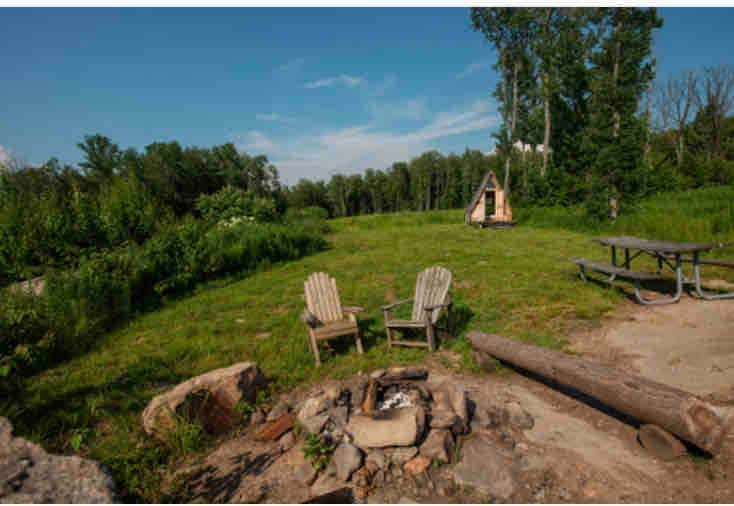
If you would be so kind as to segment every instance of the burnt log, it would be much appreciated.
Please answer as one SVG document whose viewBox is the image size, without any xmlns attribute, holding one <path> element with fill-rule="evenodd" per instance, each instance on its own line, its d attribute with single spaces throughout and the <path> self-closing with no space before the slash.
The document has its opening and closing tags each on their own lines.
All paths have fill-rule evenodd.
<svg viewBox="0 0 734 506">
<path fill-rule="evenodd" d="M 643 423 L 656 425 L 714 455 L 718 452 L 727 434 L 731 420 L 731 413 L 725 408 L 714 406 L 688 392 L 588 360 L 494 335 L 471 331 L 467 336 L 473 348 L 528 371 L 585 394 L 618 411 Z"/>
</svg>

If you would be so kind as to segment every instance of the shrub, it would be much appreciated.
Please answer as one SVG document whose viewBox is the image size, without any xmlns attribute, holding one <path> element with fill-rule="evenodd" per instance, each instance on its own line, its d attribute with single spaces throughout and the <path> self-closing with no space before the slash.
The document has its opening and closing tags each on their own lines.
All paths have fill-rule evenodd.
<svg viewBox="0 0 734 506">
<path fill-rule="evenodd" d="M 232 186 L 228 186 L 211 195 L 202 194 L 196 201 L 196 210 L 208 223 L 228 222 L 234 218 L 253 217 L 256 222 L 262 223 L 275 221 L 278 217 L 275 203 L 272 199 L 260 198 L 247 191 Z"/>
</svg>

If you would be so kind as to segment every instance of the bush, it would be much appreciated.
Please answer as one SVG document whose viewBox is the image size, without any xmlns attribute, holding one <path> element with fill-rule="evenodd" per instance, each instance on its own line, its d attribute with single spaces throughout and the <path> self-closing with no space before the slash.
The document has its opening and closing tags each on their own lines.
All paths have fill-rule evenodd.
<svg viewBox="0 0 734 506">
<path fill-rule="evenodd" d="M 228 222 L 233 219 L 245 217 L 252 217 L 256 223 L 274 222 L 278 217 L 275 202 L 271 199 L 255 197 L 252 193 L 232 186 L 228 186 L 213 194 L 199 196 L 196 202 L 196 210 L 207 222 L 212 223 Z"/>
<path fill-rule="evenodd" d="M 330 232 L 330 228 L 327 222 L 329 215 L 327 210 L 321 207 L 315 206 L 311 206 L 300 209 L 294 208 L 288 208 L 285 217 L 285 221 L 291 223 L 298 223 L 310 230 L 324 234 Z"/>
<path fill-rule="evenodd" d="M 19 376 L 30 374 L 51 363 L 87 349 L 99 335 L 134 312 L 158 305 L 165 296 L 184 293 L 197 283 L 217 276 L 267 267 L 274 263 L 298 258 L 325 248 L 326 240 L 303 227 L 270 224 L 207 228 L 202 222 L 191 219 L 174 226 L 169 226 L 142 245 L 131 243 L 117 249 L 95 253 L 82 259 L 77 270 L 56 273 L 48 276 L 44 293 L 39 297 L 31 297 L 9 290 L 0 302 L 0 386 L 13 386 Z"/>
</svg>

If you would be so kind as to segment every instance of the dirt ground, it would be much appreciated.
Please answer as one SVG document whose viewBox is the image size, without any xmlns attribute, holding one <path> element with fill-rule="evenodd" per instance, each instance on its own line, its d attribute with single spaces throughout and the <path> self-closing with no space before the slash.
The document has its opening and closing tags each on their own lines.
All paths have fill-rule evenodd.
<svg viewBox="0 0 734 506">
<path fill-rule="evenodd" d="M 517 430 L 477 429 L 464 438 L 481 437 L 493 438 L 510 450 L 517 464 L 516 486 L 510 502 L 636 503 L 734 503 L 734 433 L 730 433 L 720 453 L 714 459 L 691 448 L 688 455 L 667 463 L 657 459 L 639 445 L 635 423 L 620 419 L 567 394 L 517 373 L 472 375 L 457 374 L 450 366 L 452 354 L 430 355 L 425 362 L 430 371 L 429 382 L 451 381 L 463 387 L 477 408 L 517 401 L 535 420 L 531 429 Z M 598 327 L 581 329 L 569 337 L 570 349 L 581 355 L 687 390 L 734 410 L 734 301 L 703 301 L 686 297 L 677 305 L 651 307 L 625 302 Z M 304 461 L 299 443 L 281 456 L 273 444 L 262 448 L 245 436 L 225 443 L 186 473 L 187 491 L 177 498 L 205 502 L 303 502 L 311 497 L 306 487 L 294 485 L 292 469 Z M 447 485 L 451 480 L 453 465 L 433 467 L 420 476 L 404 476 L 376 491 L 366 502 L 460 503 L 497 501 L 468 488 Z"/>
</svg>

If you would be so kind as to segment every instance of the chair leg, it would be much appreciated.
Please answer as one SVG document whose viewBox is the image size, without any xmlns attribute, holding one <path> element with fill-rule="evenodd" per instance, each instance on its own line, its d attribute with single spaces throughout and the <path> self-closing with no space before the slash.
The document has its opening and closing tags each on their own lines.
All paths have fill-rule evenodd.
<svg viewBox="0 0 734 506">
<path fill-rule="evenodd" d="M 309 329 L 309 338 L 313 354 L 315 359 L 315 363 L 318 368 L 321 364 L 317 341 L 311 329 Z"/>
<path fill-rule="evenodd" d="M 363 354 L 364 352 L 359 332 L 355 332 L 355 341 L 358 353 Z"/>
<path fill-rule="evenodd" d="M 429 349 L 432 353 L 435 349 L 435 329 L 432 323 L 429 322 L 426 326 L 426 331 Z"/>
</svg>

